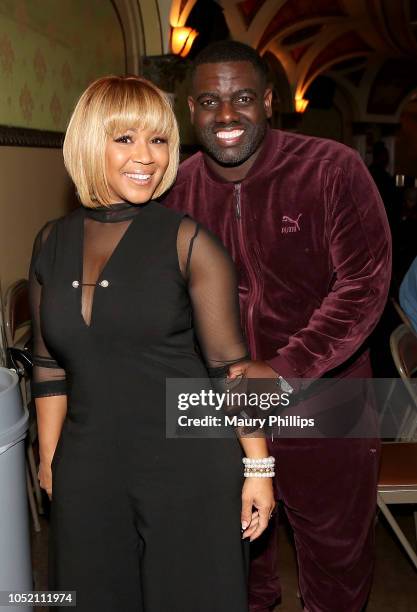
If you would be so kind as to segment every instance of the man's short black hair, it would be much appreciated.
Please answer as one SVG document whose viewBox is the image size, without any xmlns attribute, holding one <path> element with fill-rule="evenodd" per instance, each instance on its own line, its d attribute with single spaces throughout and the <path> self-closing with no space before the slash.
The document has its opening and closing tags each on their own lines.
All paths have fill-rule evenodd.
<svg viewBox="0 0 417 612">
<path fill-rule="evenodd" d="M 255 49 L 243 43 L 232 40 L 224 40 L 212 43 L 200 51 L 194 60 L 191 71 L 191 83 L 193 80 L 197 67 L 204 64 L 230 62 L 250 62 L 260 77 L 262 84 L 266 86 L 268 78 L 268 70 L 264 61 Z"/>
</svg>

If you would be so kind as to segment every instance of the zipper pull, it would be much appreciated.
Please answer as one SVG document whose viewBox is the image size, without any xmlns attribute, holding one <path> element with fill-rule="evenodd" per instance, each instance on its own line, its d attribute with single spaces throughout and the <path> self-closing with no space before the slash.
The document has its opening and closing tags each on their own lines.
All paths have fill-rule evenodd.
<svg viewBox="0 0 417 612">
<path fill-rule="evenodd" d="M 236 216 L 239 220 L 241 217 L 241 206 L 240 202 L 241 190 L 241 184 L 237 183 L 234 188 L 235 190 L 235 202 Z"/>
</svg>

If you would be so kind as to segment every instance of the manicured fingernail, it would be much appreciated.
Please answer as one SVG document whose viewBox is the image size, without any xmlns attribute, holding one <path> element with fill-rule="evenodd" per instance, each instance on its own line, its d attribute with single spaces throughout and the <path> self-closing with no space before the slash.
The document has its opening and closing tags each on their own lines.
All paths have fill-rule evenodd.
<svg viewBox="0 0 417 612">
<path fill-rule="evenodd" d="M 248 526 L 248 522 L 244 521 L 243 521 L 241 525 L 242 525 L 242 530 L 245 530 Z"/>
</svg>

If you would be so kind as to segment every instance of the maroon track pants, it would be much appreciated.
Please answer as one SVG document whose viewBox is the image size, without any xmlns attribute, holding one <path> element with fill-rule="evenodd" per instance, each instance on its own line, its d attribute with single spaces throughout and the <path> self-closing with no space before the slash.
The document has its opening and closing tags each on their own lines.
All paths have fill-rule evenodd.
<svg viewBox="0 0 417 612">
<path fill-rule="evenodd" d="M 283 501 L 288 519 L 293 529 L 299 569 L 299 585 L 306 609 L 310 612 L 359 612 L 365 604 L 371 587 L 374 562 L 374 525 L 380 450 L 379 439 L 276 439 L 269 442 L 269 452 L 277 458 L 276 483 L 278 498 Z M 277 562 L 277 521 L 275 517 L 264 539 L 253 547 L 250 578 L 250 612 L 262 612 L 275 604 L 280 597 L 280 589 Z"/>
</svg>

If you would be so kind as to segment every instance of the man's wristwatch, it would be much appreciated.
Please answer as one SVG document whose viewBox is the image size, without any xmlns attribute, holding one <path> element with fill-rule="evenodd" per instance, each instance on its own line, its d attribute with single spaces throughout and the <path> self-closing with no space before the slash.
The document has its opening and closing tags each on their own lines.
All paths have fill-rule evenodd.
<svg viewBox="0 0 417 612">
<path fill-rule="evenodd" d="M 287 393 L 291 395 L 294 391 L 294 389 L 287 380 L 286 380 L 281 376 L 279 375 L 277 379 L 277 384 L 280 388 L 283 393 Z"/>
</svg>

